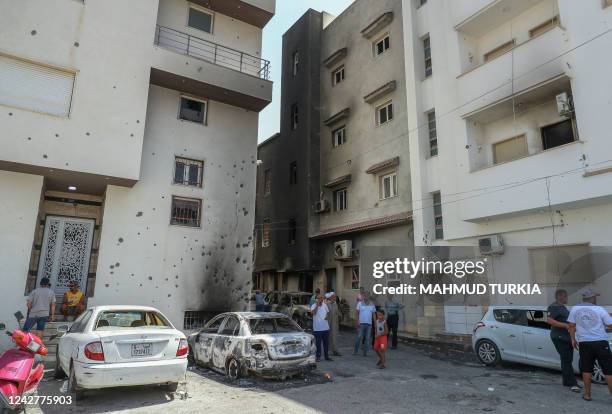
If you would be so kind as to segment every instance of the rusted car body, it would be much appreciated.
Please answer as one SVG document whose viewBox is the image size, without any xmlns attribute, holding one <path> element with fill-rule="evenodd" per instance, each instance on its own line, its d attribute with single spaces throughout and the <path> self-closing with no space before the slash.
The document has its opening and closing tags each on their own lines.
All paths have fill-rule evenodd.
<svg viewBox="0 0 612 414">
<path fill-rule="evenodd" d="M 278 378 L 283 379 L 294 375 L 306 373 L 316 368 L 315 357 L 316 349 L 313 336 L 305 332 L 286 315 L 274 312 L 228 312 L 217 316 L 209 321 L 203 329 L 189 336 L 188 340 L 190 357 L 195 363 L 225 374 L 233 380 L 251 373 L 266 378 Z"/>
</svg>

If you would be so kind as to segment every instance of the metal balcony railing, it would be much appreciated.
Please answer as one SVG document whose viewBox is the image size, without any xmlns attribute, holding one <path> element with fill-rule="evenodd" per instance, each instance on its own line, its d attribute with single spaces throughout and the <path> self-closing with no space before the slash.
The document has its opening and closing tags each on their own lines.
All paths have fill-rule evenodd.
<svg viewBox="0 0 612 414">
<path fill-rule="evenodd" d="M 234 49 L 224 46 L 163 26 L 156 25 L 155 44 L 161 47 L 186 55 L 232 69 L 237 70 L 243 73 L 263 79 L 269 80 L 270 76 L 270 61 L 244 53 Z"/>
</svg>

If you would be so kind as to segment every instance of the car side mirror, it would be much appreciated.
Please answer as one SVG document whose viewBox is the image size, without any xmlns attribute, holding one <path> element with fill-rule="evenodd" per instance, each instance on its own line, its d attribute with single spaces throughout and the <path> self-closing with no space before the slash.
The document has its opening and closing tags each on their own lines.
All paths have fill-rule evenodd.
<svg viewBox="0 0 612 414">
<path fill-rule="evenodd" d="M 4 330 L 6 327 L 7 326 L 3 323 L 0 323 L 0 330 Z"/>
<path fill-rule="evenodd" d="M 68 324 L 64 324 L 62 325 L 58 325 L 56 329 L 58 333 L 67 333 L 69 329 L 69 325 Z"/>
</svg>

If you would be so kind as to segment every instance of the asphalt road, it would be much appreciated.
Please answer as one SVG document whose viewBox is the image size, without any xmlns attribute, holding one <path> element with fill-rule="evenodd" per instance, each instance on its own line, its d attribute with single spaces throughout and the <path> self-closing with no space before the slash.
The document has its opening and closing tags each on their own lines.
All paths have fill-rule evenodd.
<svg viewBox="0 0 612 414">
<path fill-rule="evenodd" d="M 470 413 L 476 412 L 557 414 L 562 413 L 612 413 L 612 398 L 604 385 L 594 386 L 592 402 L 586 402 L 560 385 L 560 375 L 556 372 L 516 365 L 489 368 L 481 366 L 472 355 L 437 346 L 403 345 L 397 350 L 389 351 L 388 368 L 384 370 L 376 369 L 376 356 L 351 356 L 353 335 L 346 333 L 340 337 L 342 357 L 336 357 L 334 361 L 321 363 L 312 375 L 283 382 L 257 379 L 245 379 L 234 383 L 226 381 L 223 376 L 204 369 L 191 367 L 187 376 L 186 395 L 180 392 L 173 397 L 158 387 L 144 387 L 104 390 L 92 392 L 76 406 L 44 406 L 28 409 L 28 413 L 167 413 L 179 414 L 200 412 L 229 414 L 270 413 Z M 41 384 L 39 395 L 60 395 L 61 381 L 50 379 Z M 329 373 L 331 380 L 324 378 Z"/>
</svg>

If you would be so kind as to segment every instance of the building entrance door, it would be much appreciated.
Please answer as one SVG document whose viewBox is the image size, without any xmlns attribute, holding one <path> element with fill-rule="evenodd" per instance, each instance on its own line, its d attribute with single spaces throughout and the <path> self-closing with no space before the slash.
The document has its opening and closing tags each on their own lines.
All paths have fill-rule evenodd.
<svg viewBox="0 0 612 414">
<path fill-rule="evenodd" d="M 85 293 L 88 273 L 95 220 L 58 216 L 47 216 L 45 226 L 43 242 L 38 269 L 37 287 L 43 277 L 49 278 L 53 290 L 60 301 L 64 294 L 68 289 L 69 283 L 74 280 L 78 282 L 81 289 Z"/>
</svg>

